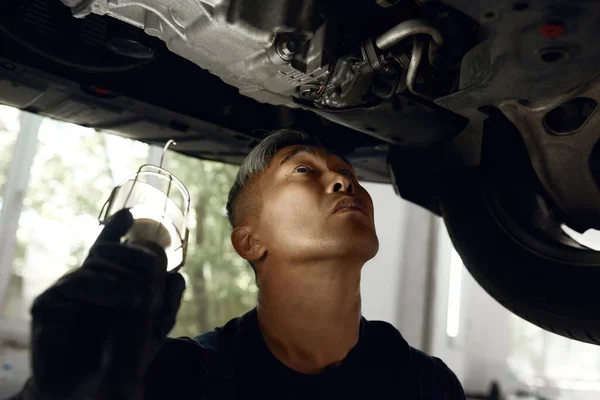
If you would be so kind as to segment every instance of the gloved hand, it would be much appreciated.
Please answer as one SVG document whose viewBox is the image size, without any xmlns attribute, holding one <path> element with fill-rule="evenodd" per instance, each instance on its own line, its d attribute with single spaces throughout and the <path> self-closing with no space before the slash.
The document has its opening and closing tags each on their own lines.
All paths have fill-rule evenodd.
<svg viewBox="0 0 600 400">
<path fill-rule="evenodd" d="M 80 268 L 66 275 L 36 299 L 32 308 L 32 332 L 31 343 L 33 376 L 27 387 L 37 395 L 23 398 L 48 399 L 139 399 L 143 397 L 143 375 L 173 326 L 185 286 L 184 278 L 178 273 L 166 273 L 166 257 L 162 249 L 140 244 L 121 244 L 120 239 L 131 226 L 133 219 L 128 210 L 122 210 L 114 215 L 108 222 Z"/>
</svg>

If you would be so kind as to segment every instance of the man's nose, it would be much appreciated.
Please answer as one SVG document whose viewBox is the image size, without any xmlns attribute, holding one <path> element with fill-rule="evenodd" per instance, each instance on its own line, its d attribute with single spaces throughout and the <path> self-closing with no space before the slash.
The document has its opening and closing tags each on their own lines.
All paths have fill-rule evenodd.
<svg viewBox="0 0 600 400">
<path fill-rule="evenodd" d="M 344 174 L 336 173 L 333 178 L 329 185 L 328 190 L 329 193 L 336 193 L 341 192 L 339 193 L 355 194 L 355 185 L 352 178 Z"/>
</svg>

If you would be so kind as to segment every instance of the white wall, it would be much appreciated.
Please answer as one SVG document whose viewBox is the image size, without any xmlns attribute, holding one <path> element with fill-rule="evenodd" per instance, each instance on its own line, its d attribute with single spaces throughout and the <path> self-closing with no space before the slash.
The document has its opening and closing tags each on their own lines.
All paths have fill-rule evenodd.
<svg viewBox="0 0 600 400">
<path fill-rule="evenodd" d="M 466 337 L 465 323 L 467 314 L 468 299 L 465 295 L 465 281 L 466 269 L 461 271 L 461 278 L 458 331 L 458 335 L 453 338 L 447 335 L 449 289 L 450 277 L 450 268 L 452 245 L 442 220 L 440 217 L 437 221 L 437 247 L 434 272 L 435 280 L 434 291 L 433 322 L 431 328 L 431 345 L 430 350 L 431 354 L 442 359 L 448 365 L 464 384 L 466 366 L 465 353 L 468 341 Z"/>
<path fill-rule="evenodd" d="M 507 361 L 510 350 L 510 313 L 489 296 L 472 278 L 466 269 L 462 266 L 459 329 L 457 338 L 450 338 L 446 333 L 452 245 L 442 219 L 421 208 L 399 198 L 389 185 L 373 184 L 363 184 L 374 200 L 376 226 L 380 242 L 380 253 L 364 267 L 362 284 L 363 314 L 366 318 L 388 321 L 397 327 L 410 344 L 442 359 L 455 372 L 468 392 L 487 392 L 491 380 L 499 380 L 504 388 L 514 387 L 516 383 L 509 373 Z"/>
<path fill-rule="evenodd" d="M 366 318 L 383 320 L 389 322 L 399 329 L 404 337 L 412 346 L 430 352 L 431 339 L 429 327 L 435 317 L 433 310 L 435 299 L 430 293 L 435 284 L 434 268 L 439 252 L 435 250 L 437 241 L 436 231 L 440 228 L 441 220 L 426 210 L 402 199 L 396 195 L 390 185 L 372 184 L 363 184 L 373 198 L 375 209 L 375 222 L 380 242 L 380 250 L 378 255 L 364 267 L 362 284 L 363 314 Z"/>
<path fill-rule="evenodd" d="M 383 320 L 392 323 L 412 345 L 442 359 L 457 375 L 468 393 L 486 393 L 492 380 L 498 381 L 505 392 L 519 387 L 516 379 L 511 375 L 507 361 L 511 350 L 511 337 L 510 332 L 511 314 L 480 287 L 463 265 L 461 271 L 461 289 L 459 327 L 458 335 L 453 339 L 447 335 L 448 302 L 452 245 L 442 219 L 421 208 L 399 198 L 389 185 L 363 184 L 372 196 L 375 207 L 375 221 L 380 243 L 380 253 L 364 267 L 362 285 L 363 315 L 369 319 Z"/>
<path fill-rule="evenodd" d="M 370 193 L 374 203 L 376 227 L 380 243 L 379 254 L 363 267 L 361 292 L 363 303 L 363 315 L 368 319 L 388 321 L 399 329 L 404 337 L 413 346 L 427 351 L 423 333 L 427 322 L 428 299 L 426 295 L 428 282 L 428 266 L 431 262 L 430 244 L 433 217 L 431 213 L 398 197 L 390 185 L 365 183 L 364 186 Z"/>
<path fill-rule="evenodd" d="M 466 369 L 463 384 L 468 391 L 487 391 L 491 381 L 495 380 L 500 383 L 503 391 L 511 390 L 517 386 L 516 380 L 510 375 L 507 361 L 511 350 L 511 337 L 510 332 L 511 314 L 487 293 L 482 288 L 470 275 L 466 272 L 464 290 L 466 301 L 465 313 L 466 319 L 464 340 L 467 345 L 463 348 Z"/>
<path fill-rule="evenodd" d="M 0 343 L 0 399 L 6 399 L 20 391 L 30 374 L 29 357 L 29 353 L 27 349 L 17 346 L 13 346 L 9 343 Z"/>
<path fill-rule="evenodd" d="M 362 298 L 362 312 L 367 319 L 388 321 L 392 323 L 396 323 L 397 311 L 398 307 L 396 297 L 401 278 L 401 270 L 402 253 L 397 249 L 402 248 L 403 232 L 406 215 L 406 204 L 396 195 L 390 185 L 363 183 L 364 188 L 370 193 L 373 200 L 375 213 L 375 222 L 380 244 L 379 251 L 376 257 L 365 265 L 363 269 L 361 290 Z"/>
<path fill-rule="evenodd" d="M 480 288 L 463 267 L 460 304 L 459 333 L 456 338 L 450 338 L 446 333 L 447 320 L 451 253 L 452 245 L 442 220 L 429 212 L 398 197 L 389 185 L 363 184 L 373 198 L 375 209 L 375 221 L 380 243 L 380 252 L 363 270 L 362 292 L 363 300 L 363 314 L 369 319 L 384 320 L 393 324 L 411 345 L 440 358 L 455 372 L 467 390 L 486 390 L 490 379 L 508 375 L 504 361 L 509 348 L 508 313 Z"/>
<path fill-rule="evenodd" d="M 491 382 L 495 380 L 500 383 L 503 390 L 516 388 L 516 381 L 510 376 L 507 360 L 510 353 L 510 313 L 483 290 L 466 269 L 462 265 L 459 334 L 454 339 L 448 336 L 446 330 L 448 311 L 448 303 L 450 266 L 451 243 L 442 221 L 440 221 L 441 227 L 439 231 L 439 256 L 436 265 L 436 295 L 431 354 L 443 359 L 458 376 L 466 391 L 472 393 L 487 393 Z"/>
</svg>

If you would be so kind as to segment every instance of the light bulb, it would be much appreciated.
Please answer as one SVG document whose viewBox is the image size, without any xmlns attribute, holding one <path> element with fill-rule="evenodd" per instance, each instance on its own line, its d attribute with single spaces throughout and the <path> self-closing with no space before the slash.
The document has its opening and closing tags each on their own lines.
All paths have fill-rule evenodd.
<svg viewBox="0 0 600 400">
<path fill-rule="evenodd" d="M 139 172 L 113 190 L 99 218 L 101 223 L 119 210 L 127 207 L 134 218 L 133 223 L 129 230 L 121 239 L 122 243 L 141 243 L 149 241 L 161 247 L 165 252 L 168 261 L 167 270 L 172 270 L 182 265 L 185 259 L 187 235 L 188 229 L 189 193 L 183 184 L 176 178 L 166 171 L 156 166 L 146 165 L 139 168 Z"/>
</svg>

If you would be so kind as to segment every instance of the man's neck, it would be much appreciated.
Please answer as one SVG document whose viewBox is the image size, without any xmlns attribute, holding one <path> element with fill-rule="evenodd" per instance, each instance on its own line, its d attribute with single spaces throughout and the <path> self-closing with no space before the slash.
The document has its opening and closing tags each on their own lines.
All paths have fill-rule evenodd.
<svg viewBox="0 0 600 400">
<path fill-rule="evenodd" d="M 257 309 L 260 328 L 264 339 L 271 352 L 288 367 L 299 372 L 309 374 L 319 373 L 326 367 L 340 363 L 358 342 L 361 311 L 360 282 L 360 273 L 362 265 L 340 265 L 336 263 L 312 263 L 307 267 L 292 265 L 278 268 L 276 280 L 270 278 L 261 280 Z"/>
</svg>

